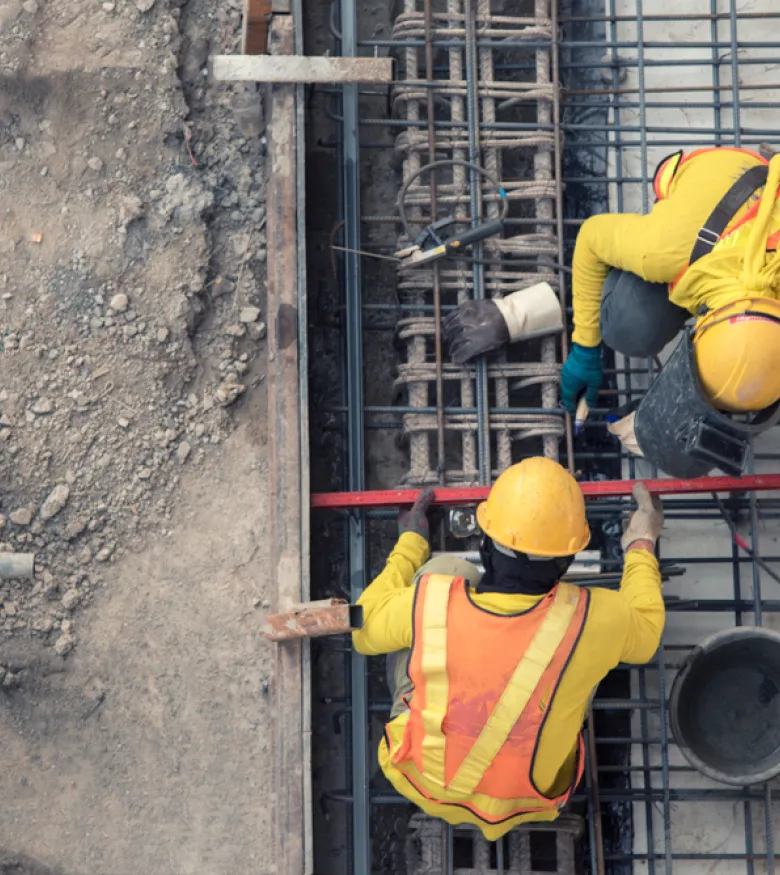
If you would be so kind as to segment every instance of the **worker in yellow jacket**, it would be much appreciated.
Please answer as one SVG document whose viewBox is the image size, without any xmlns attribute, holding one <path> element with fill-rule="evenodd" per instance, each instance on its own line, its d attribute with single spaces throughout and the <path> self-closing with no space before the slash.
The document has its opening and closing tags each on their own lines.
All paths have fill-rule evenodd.
<svg viewBox="0 0 780 875">
<path fill-rule="evenodd" d="M 582 588 L 559 582 L 575 555 L 589 543 L 583 495 L 575 480 L 557 462 L 533 457 L 505 470 L 478 511 L 484 573 L 471 563 L 449 556 L 430 559 L 427 513 L 432 493 L 424 491 L 412 509 L 399 517 L 400 537 L 383 570 L 361 596 L 364 627 L 353 635 L 355 649 L 366 655 L 388 654 L 388 680 L 394 704 L 378 754 L 381 768 L 396 790 L 427 813 L 453 824 L 476 824 L 488 840 L 495 840 L 523 821 L 554 821 L 581 777 L 583 762 L 582 725 L 590 698 L 601 679 L 620 662 L 645 663 L 656 653 L 665 620 L 660 577 L 654 549 L 663 521 L 662 505 L 639 484 L 634 492 L 639 505 L 623 537 L 625 565 L 620 591 Z"/>
<path fill-rule="evenodd" d="M 654 176 L 655 205 L 649 215 L 609 214 L 593 216 L 583 223 L 576 242 L 573 265 L 573 344 L 561 375 L 561 399 L 572 414 L 582 392 L 591 406 L 595 403 L 602 380 L 601 342 L 627 356 L 654 356 L 674 337 L 688 318 L 696 317 L 693 342 L 698 379 L 710 403 L 718 410 L 734 412 L 763 411 L 780 397 L 780 259 L 777 250 L 780 239 L 780 154 L 769 161 L 749 149 L 715 148 L 671 155 L 661 163 Z"/>
</svg>

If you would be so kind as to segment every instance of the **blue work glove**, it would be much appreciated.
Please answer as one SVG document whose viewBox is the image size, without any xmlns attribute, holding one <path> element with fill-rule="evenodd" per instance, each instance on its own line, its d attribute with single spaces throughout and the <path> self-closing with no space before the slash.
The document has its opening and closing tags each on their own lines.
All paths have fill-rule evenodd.
<svg viewBox="0 0 780 875">
<path fill-rule="evenodd" d="M 571 414 L 574 415 L 579 398 L 584 390 L 586 401 L 589 407 L 596 406 L 600 387 L 603 379 L 602 358 L 601 344 L 595 347 L 587 347 L 574 343 L 562 368 L 560 388 L 563 407 Z"/>
</svg>

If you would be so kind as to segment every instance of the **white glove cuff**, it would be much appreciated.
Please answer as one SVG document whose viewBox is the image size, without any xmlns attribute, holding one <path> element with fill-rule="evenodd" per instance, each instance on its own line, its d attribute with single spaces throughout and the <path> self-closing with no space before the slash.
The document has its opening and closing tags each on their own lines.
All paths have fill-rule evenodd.
<svg viewBox="0 0 780 875">
<path fill-rule="evenodd" d="M 502 299 L 493 299 L 507 325 L 511 341 L 554 333 L 563 330 L 563 317 L 559 299 L 549 284 L 544 281 L 528 288 L 517 291 Z"/>
<path fill-rule="evenodd" d="M 635 430 L 635 420 L 636 412 L 632 413 L 613 423 L 607 423 L 607 430 L 619 439 L 624 449 L 636 456 L 644 458 L 644 455 L 636 437 Z"/>
</svg>

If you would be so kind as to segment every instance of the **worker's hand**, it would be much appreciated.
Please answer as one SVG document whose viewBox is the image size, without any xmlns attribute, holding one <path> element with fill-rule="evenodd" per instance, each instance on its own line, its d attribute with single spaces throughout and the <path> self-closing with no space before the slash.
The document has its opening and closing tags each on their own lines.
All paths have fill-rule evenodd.
<svg viewBox="0 0 780 875">
<path fill-rule="evenodd" d="M 633 495 L 639 508 L 630 515 L 628 523 L 621 541 L 624 551 L 628 550 L 634 541 L 650 541 L 654 546 L 660 534 L 664 520 L 664 513 L 661 501 L 657 496 L 651 496 L 646 486 L 642 483 L 636 483 L 633 489 Z"/>
<path fill-rule="evenodd" d="M 399 536 L 407 532 L 413 532 L 423 537 L 426 541 L 430 541 L 430 531 L 427 516 L 427 512 L 433 501 L 434 495 L 434 489 L 429 487 L 422 491 L 410 509 L 399 514 L 398 521 Z"/>
<path fill-rule="evenodd" d="M 463 364 L 477 356 L 499 348 L 508 342 L 510 338 L 508 326 L 494 300 L 466 301 L 442 321 L 442 337 L 447 344 L 451 361 L 458 365 Z"/>
<path fill-rule="evenodd" d="M 449 346 L 450 359 L 456 364 L 463 364 L 476 356 L 495 350 L 508 343 L 563 331 L 563 318 L 560 302 L 556 294 L 548 283 L 542 282 L 514 292 L 506 297 L 492 300 L 470 301 L 464 303 L 444 320 L 442 328 L 443 337 Z"/>
<path fill-rule="evenodd" d="M 610 419 L 611 414 L 607 416 L 607 431 L 611 434 L 617 437 L 622 445 L 623 449 L 636 456 L 644 458 L 644 454 L 640 446 L 636 437 L 635 424 L 636 410 L 629 414 L 618 419 Z"/>
<path fill-rule="evenodd" d="M 561 401 L 564 407 L 570 414 L 574 415 L 579 397 L 584 391 L 586 401 L 589 407 L 593 407 L 597 405 L 599 389 L 603 380 L 602 357 L 601 345 L 594 347 L 586 347 L 574 343 L 562 368 L 561 375 Z"/>
</svg>

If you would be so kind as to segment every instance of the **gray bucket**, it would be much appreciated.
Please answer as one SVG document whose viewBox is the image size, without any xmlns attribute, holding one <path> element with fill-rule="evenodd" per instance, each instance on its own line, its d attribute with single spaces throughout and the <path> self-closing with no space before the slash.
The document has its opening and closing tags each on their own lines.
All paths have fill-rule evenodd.
<svg viewBox="0 0 780 875">
<path fill-rule="evenodd" d="M 738 627 L 711 635 L 695 648 L 675 678 L 670 696 L 670 720 L 672 732 L 684 757 L 696 769 L 713 780 L 732 785 L 744 786 L 764 782 L 780 774 L 780 633 L 758 627 Z"/>
</svg>

